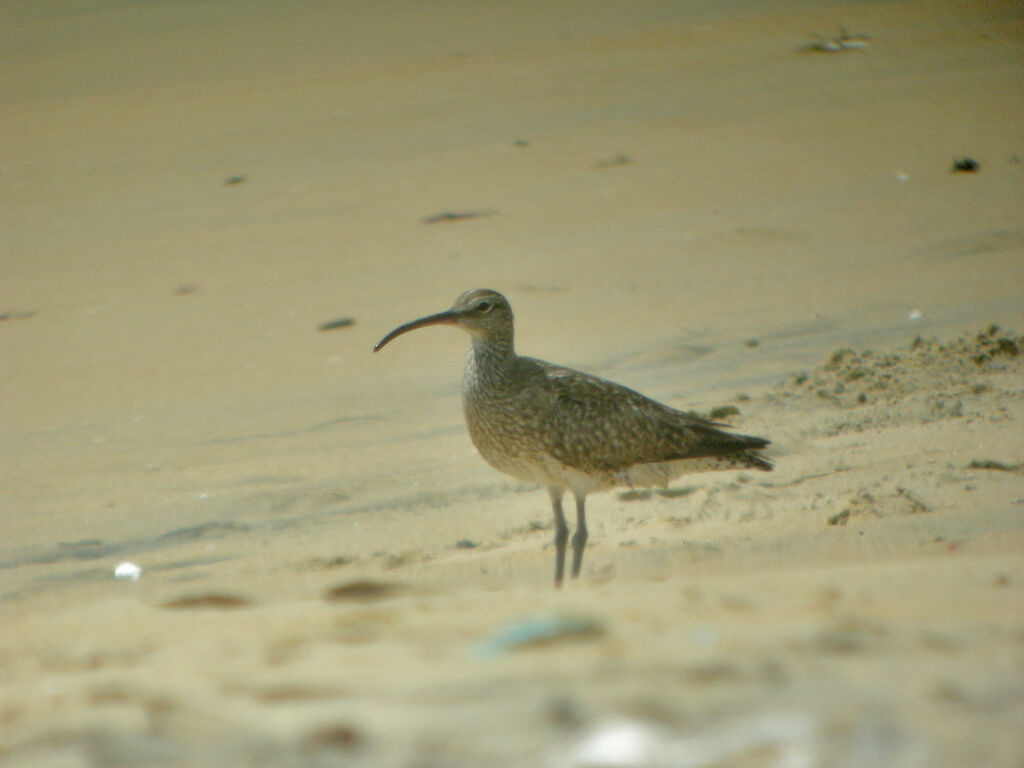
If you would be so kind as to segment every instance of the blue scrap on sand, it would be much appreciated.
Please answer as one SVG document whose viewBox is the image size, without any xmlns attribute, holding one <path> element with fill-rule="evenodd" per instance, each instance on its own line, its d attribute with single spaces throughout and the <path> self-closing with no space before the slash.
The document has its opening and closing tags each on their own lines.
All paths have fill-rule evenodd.
<svg viewBox="0 0 1024 768">
<path fill-rule="evenodd" d="M 490 657 L 516 650 L 568 640 L 574 640 L 599 637 L 605 629 L 600 622 L 593 618 L 574 616 L 547 616 L 514 622 L 475 645 L 475 655 L 482 657 Z"/>
</svg>

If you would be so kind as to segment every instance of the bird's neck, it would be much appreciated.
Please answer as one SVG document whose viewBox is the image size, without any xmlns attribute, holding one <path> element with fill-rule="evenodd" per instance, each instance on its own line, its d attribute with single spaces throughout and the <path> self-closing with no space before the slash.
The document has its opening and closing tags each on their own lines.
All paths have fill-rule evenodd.
<svg viewBox="0 0 1024 768">
<path fill-rule="evenodd" d="M 465 373 L 465 383 L 467 388 L 472 389 L 484 388 L 490 391 L 500 391 L 509 380 L 509 373 L 514 367 L 516 358 L 512 338 L 488 339 L 481 339 L 473 337 Z"/>
</svg>

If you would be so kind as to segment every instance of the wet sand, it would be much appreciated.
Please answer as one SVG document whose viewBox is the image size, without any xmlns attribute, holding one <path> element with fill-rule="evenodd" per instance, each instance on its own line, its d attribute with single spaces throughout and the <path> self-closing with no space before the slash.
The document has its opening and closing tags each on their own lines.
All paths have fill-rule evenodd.
<svg viewBox="0 0 1024 768">
<path fill-rule="evenodd" d="M 79 765 L 462 765 L 1019 766 L 1024 758 L 1024 287 L 1024 32 L 1016 4 L 874 3 L 559 4 L 182 3 L 48 3 L 3 10 L 0 275 L 0 508 L 0 766 Z M 591 497 L 591 537 L 582 579 L 554 592 L 547 494 L 495 473 L 474 452 L 463 425 L 457 385 L 468 341 L 452 329 L 420 330 L 373 356 L 371 345 L 398 323 L 445 308 L 465 288 L 488 286 L 511 298 L 520 352 L 604 375 L 682 409 L 736 405 L 732 428 L 771 438 L 776 471 L 684 477 L 669 493 L 624 492 Z M 519 648 L 497 633 L 535 618 L 567 633 Z M 651 748 L 646 762 L 594 758 L 594 735 Z M 844 27 L 867 45 L 829 54 L 804 48 Z M 142 568 L 138 582 L 113 578 L 125 560 Z M 979 171 L 953 173 L 954 159 L 975 159 Z"/>
</svg>

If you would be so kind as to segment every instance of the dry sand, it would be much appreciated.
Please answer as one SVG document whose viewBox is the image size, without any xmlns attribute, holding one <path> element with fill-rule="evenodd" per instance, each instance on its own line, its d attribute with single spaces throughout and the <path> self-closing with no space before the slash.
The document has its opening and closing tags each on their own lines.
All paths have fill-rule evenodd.
<svg viewBox="0 0 1024 768">
<path fill-rule="evenodd" d="M 0 766 L 572 766 L 1024 766 L 1024 357 L 1019 334 L 1024 330 L 1024 27 L 1018 2 L 674 3 L 52 2 L 0 5 L 0 382 Z M 734 428 L 772 438 L 776 472 L 694 476 L 669 494 L 607 494 L 590 500 L 591 542 L 582 579 L 553 591 L 547 495 L 496 474 L 474 454 L 461 421 L 457 384 L 467 339 L 448 329 L 421 330 L 373 357 L 369 347 L 398 322 L 445 308 L 462 289 L 485 286 L 506 292 L 517 312 L 520 351 L 615 379 L 683 409 L 738 405 Z M 566 617 L 590 631 L 502 652 L 487 640 L 517 621 Z M 866 47 L 825 54 L 800 48 L 840 29 L 869 36 Z M 596 733 L 650 754 L 643 760 L 581 743 Z M 144 569 L 137 583 L 112 577 L 122 560 Z M 475 211 L 489 215 L 427 224 L 427 216 Z M 978 160 L 979 173 L 952 173 L 955 157 Z M 342 316 L 356 323 L 327 333 L 317 325 Z"/>
</svg>

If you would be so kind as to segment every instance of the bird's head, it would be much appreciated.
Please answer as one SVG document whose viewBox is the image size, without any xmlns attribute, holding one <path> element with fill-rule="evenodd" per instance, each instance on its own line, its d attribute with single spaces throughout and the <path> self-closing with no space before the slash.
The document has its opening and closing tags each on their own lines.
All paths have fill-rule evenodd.
<svg viewBox="0 0 1024 768">
<path fill-rule="evenodd" d="M 378 351 L 397 336 L 416 329 L 432 325 L 454 325 L 469 333 L 476 339 L 485 342 L 511 342 L 513 331 L 513 316 L 510 304 L 504 296 L 496 291 L 488 289 L 472 289 L 461 294 L 449 310 L 408 322 L 394 329 L 375 345 L 374 351 Z"/>
</svg>

